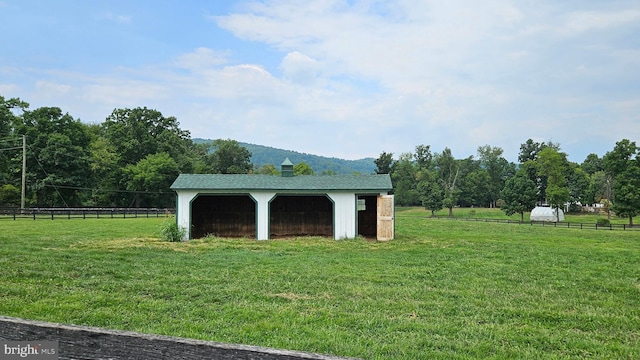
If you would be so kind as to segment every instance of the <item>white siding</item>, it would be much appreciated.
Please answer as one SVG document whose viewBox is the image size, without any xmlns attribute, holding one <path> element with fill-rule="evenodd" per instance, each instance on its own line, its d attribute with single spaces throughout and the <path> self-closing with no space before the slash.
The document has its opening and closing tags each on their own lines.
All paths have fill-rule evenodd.
<svg viewBox="0 0 640 360">
<path fill-rule="evenodd" d="M 356 198 L 354 193 L 328 193 L 327 195 L 334 201 L 334 239 L 356 238 L 356 233 L 357 222 L 356 215 L 357 214 L 356 207 Z"/>
<path fill-rule="evenodd" d="M 187 230 L 185 234 L 185 238 L 183 240 L 191 239 L 191 232 L 190 228 L 191 218 L 191 201 L 198 195 L 198 191 L 190 191 L 184 190 L 182 191 L 177 191 L 177 197 L 176 218 L 178 226 Z"/>
</svg>

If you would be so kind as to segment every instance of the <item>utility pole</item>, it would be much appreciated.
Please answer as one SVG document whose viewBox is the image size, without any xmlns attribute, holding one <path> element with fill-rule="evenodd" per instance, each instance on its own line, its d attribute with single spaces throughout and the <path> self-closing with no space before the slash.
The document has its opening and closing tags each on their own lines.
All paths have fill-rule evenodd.
<svg viewBox="0 0 640 360">
<path fill-rule="evenodd" d="M 25 199 L 26 189 L 25 191 L 26 183 L 26 136 L 22 134 L 23 149 L 22 174 L 21 195 L 21 212 L 24 212 L 25 208 Z"/>
</svg>

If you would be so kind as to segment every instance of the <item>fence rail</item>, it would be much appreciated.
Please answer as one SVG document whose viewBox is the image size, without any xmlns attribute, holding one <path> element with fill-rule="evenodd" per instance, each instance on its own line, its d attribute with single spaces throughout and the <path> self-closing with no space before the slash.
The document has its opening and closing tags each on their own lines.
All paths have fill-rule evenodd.
<svg viewBox="0 0 640 360">
<path fill-rule="evenodd" d="M 133 218 L 146 217 L 146 218 L 157 217 L 156 218 L 169 216 L 175 214 L 175 209 L 167 208 L 28 208 L 23 210 L 14 208 L 0 208 L 0 219 L 31 219 L 35 220 L 40 219 L 70 219 L 79 218 L 83 219 L 90 218 Z"/>
<path fill-rule="evenodd" d="M 474 218 L 464 217 L 433 216 L 427 217 L 428 218 L 451 220 L 464 221 L 484 222 L 505 223 L 527 225 L 535 226 L 536 225 L 546 227 L 569 228 L 589 229 L 598 230 L 640 230 L 640 226 L 637 225 L 631 226 L 627 224 L 614 224 L 602 225 L 595 223 L 558 222 L 530 221 L 523 221 L 507 219 Z M 407 215 L 408 218 L 411 215 Z"/>
</svg>

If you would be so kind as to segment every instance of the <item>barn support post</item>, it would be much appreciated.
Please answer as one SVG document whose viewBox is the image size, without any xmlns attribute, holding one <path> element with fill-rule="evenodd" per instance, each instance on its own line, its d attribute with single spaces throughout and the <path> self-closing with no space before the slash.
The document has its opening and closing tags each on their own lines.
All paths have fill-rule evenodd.
<svg viewBox="0 0 640 360">
<path fill-rule="evenodd" d="M 178 192 L 176 203 L 176 220 L 179 228 L 186 228 L 184 240 L 191 239 L 191 202 L 195 199 L 198 194 L 196 191 L 186 191 L 182 192 Z"/>
<path fill-rule="evenodd" d="M 342 239 L 355 238 L 356 237 L 357 223 L 357 218 L 356 197 L 353 192 L 341 193 L 332 192 L 327 194 L 334 204 L 334 238 L 337 240 Z"/>
</svg>

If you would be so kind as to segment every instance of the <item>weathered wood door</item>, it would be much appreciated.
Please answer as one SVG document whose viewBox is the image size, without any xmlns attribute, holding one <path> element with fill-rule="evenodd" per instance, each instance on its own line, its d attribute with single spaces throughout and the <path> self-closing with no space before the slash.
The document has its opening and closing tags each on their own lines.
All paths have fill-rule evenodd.
<svg viewBox="0 0 640 360">
<path fill-rule="evenodd" d="M 377 197 L 377 240 L 386 241 L 394 239 L 394 195 L 383 195 Z"/>
</svg>

